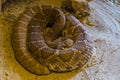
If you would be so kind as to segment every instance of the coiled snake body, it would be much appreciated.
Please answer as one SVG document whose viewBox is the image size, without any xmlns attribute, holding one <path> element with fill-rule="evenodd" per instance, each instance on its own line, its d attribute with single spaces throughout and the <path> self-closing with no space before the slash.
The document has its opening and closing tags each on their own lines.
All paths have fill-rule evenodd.
<svg viewBox="0 0 120 80">
<path fill-rule="evenodd" d="M 72 15 L 66 11 L 62 9 L 56 7 L 44 5 L 32 7 L 25 10 L 19 17 L 13 29 L 11 38 L 13 50 L 14 50 L 14 53 L 17 60 L 26 70 L 35 74 L 40 75 L 47 74 L 51 72 L 64 72 L 71 71 L 78 68 L 81 68 L 87 64 L 87 63 L 91 58 L 94 50 L 93 41 L 89 36 L 84 26 Z"/>
</svg>

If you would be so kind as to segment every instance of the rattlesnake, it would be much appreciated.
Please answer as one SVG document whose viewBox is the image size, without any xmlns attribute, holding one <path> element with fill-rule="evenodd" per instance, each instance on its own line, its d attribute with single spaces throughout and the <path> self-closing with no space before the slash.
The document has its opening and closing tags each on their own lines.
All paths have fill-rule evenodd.
<svg viewBox="0 0 120 80">
<path fill-rule="evenodd" d="M 42 75 L 47 74 L 51 72 L 66 72 L 71 71 L 75 69 L 84 67 L 88 62 L 91 58 L 94 52 L 94 48 L 93 41 L 90 37 L 85 28 L 75 17 L 68 12 L 63 9 L 47 5 L 40 5 L 32 7 L 26 9 L 18 18 L 12 32 L 11 41 L 15 56 L 17 61 L 28 71 L 38 75 Z"/>
</svg>

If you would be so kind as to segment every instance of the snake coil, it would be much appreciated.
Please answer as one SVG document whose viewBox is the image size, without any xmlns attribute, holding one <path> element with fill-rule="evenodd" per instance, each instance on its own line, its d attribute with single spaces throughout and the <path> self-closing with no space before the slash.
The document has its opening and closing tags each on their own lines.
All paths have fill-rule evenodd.
<svg viewBox="0 0 120 80">
<path fill-rule="evenodd" d="M 18 18 L 12 32 L 11 41 L 15 56 L 17 61 L 28 71 L 38 75 L 42 75 L 47 74 L 51 72 L 66 72 L 71 71 L 78 68 L 81 68 L 87 64 L 87 63 L 91 58 L 94 52 L 94 48 L 93 41 L 90 37 L 85 28 L 75 17 L 66 11 L 62 9 L 55 7 L 47 5 L 40 5 L 32 7 L 31 7 L 25 10 Z"/>
</svg>

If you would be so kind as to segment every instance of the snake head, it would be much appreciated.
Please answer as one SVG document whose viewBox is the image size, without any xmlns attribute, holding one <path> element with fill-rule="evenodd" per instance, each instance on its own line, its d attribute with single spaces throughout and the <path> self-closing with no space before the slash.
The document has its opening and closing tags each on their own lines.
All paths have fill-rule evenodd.
<svg viewBox="0 0 120 80">
<path fill-rule="evenodd" d="M 66 39 L 58 45 L 58 48 L 63 50 L 68 48 L 72 46 L 73 44 L 73 40 L 68 38 L 69 39 Z"/>
<path fill-rule="evenodd" d="M 71 47 L 73 44 L 73 40 L 69 39 L 67 39 L 62 43 L 67 47 Z"/>
</svg>

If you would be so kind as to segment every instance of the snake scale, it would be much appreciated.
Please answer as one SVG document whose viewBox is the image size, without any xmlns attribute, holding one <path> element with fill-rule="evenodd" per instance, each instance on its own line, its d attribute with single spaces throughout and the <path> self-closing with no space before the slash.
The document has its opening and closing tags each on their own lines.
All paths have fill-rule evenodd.
<svg viewBox="0 0 120 80">
<path fill-rule="evenodd" d="M 74 70 L 78 68 L 81 68 L 85 66 L 91 58 L 94 52 L 94 48 L 93 41 L 90 37 L 87 31 L 83 25 L 71 14 L 65 10 L 61 8 L 51 6 L 47 5 L 39 5 L 37 6 L 31 7 L 26 9 L 23 13 L 21 13 L 17 20 L 12 32 L 11 41 L 14 52 L 16 59 L 25 69 L 34 74 L 38 75 L 42 75 L 47 74 L 53 72 L 68 72 Z"/>
</svg>

